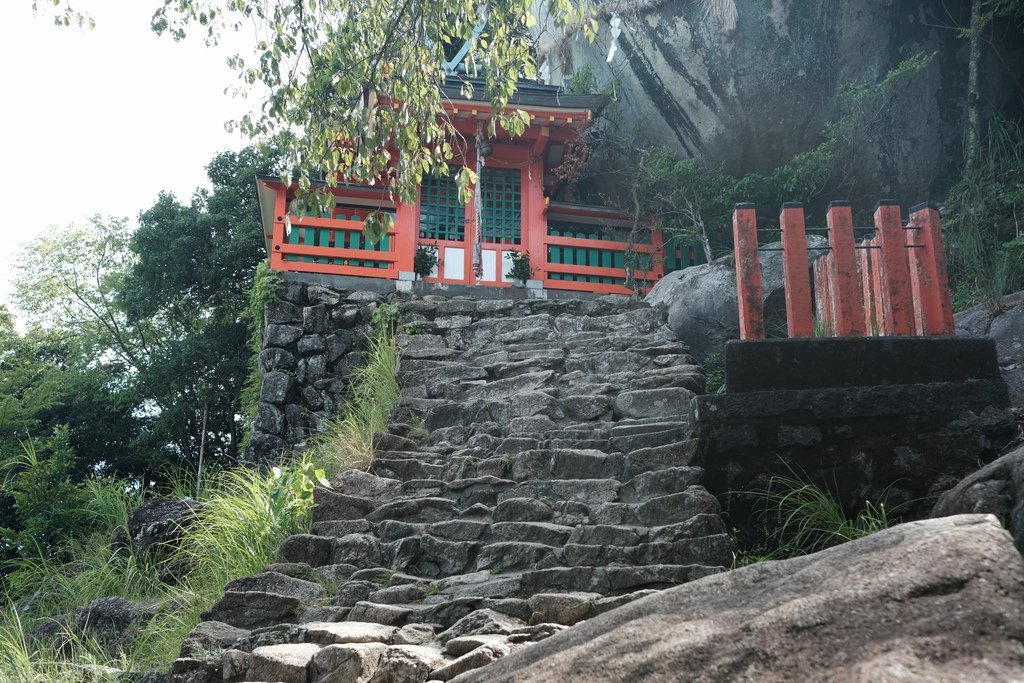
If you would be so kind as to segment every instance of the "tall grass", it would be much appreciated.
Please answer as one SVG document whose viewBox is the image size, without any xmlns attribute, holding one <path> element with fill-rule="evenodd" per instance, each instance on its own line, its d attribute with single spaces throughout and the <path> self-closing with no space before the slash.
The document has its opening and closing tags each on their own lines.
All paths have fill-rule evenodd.
<svg viewBox="0 0 1024 683">
<path fill-rule="evenodd" d="M 62 646 L 60 653 L 33 642 L 14 604 L 8 603 L 7 607 L 0 611 L 0 680 L 12 683 L 78 683 L 82 681 L 91 681 L 99 683 L 113 683 L 119 680 L 118 676 L 127 663 L 121 659 L 112 659 L 97 641 L 67 629 L 62 629 L 58 635 Z"/>
<path fill-rule="evenodd" d="M 953 301 L 955 311 L 981 302 L 994 311 L 999 309 L 1003 295 L 1024 286 L 1024 155 L 1024 125 L 997 115 L 990 119 L 975 163 L 967 164 L 960 179 L 951 189 L 943 208 L 950 276 L 953 287 Z"/>
<path fill-rule="evenodd" d="M 396 336 L 396 321 L 386 313 L 376 317 L 377 334 L 368 339 L 363 365 L 355 370 L 350 377 L 349 396 L 339 416 L 326 422 L 326 432 L 313 442 L 310 456 L 330 473 L 351 469 L 367 469 L 372 463 L 374 455 L 373 435 L 386 429 L 389 417 L 401 397 L 397 378 L 400 356 Z"/>
<path fill-rule="evenodd" d="M 309 482 L 303 480 L 306 464 L 301 459 L 269 472 L 241 468 L 222 473 L 206 487 L 200 499 L 201 509 L 168 560 L 190 568 L 178 585 L 161 583 L 154 564 L 127 551 L 112 551 L 109 541 L 118 528 L 124 526 L 140 495 L 121 485 L 95 481 L 87 486 L 92 495 L 86 510 L 92 509 L 99 522 L 96 533 L 71 548 L 72 561 L 61 563 L 43 558 L 24 558 L 10 578 L 9 595 L 16 597 L 0 623 L 0 681 L 84 680 L 83 666 L 94 681 L 102 665 L 143 671 L 167 666 L 177 655 L 182 640 L 220 596 L 228 580 L 260 572 L 275 556 L 278 546 L 286 536 L 308 530 L 312 501 Z M 80 633 L 66 632 L 58 635 L 62 645 L 60 657 L 24 636 L 52 615 L 69 614 L 77 608 L 106 596 L 121 596 L 131 601 L 154 603 L 156 614 L 125 651 L 107 651 L 99 644 Z"/>
<path fill-rule="evenodd" d="M 325 472 L 370 465 L 373 455 L 373 434 L 383 431 L 400 394 L 398 383 L 397 308 L 382 305 L 373 319 L 376 333 L 368 339 L 364 365 L 350 376 L 349 395 L 340 415 L 330 422 L 330 431 L 303 454 L 294 455 L 270 471 L 236 468 L 209 479 L 199 493 L 192 490 L 192 477 L 170 477 L 174 494 L 195 496 L 200 509 L 167 561 L 189 568 L 175 586 L 162 583 L 150 558 L 112 549 L 110 542 L 119 529 L 126 528 L 129 515 L 144 500 L 142 491 L 116 479 L 83 483 L 86 501 L 79 512 L 91 519 L 92 534 L 71 542 L 66 554 L 73 559 L 62 563 L 43 556 L 20 560 L 9 580 L 6 597 L 11 603 L 0 618 L 0 681 L 48 681 L 115 680 L 108 667 L 138 672 L 165 668 L 176 658 L 183 639 L 221 595 L 227 581 L 259 572 L 272 561 L 283 538 L 309 529 L 313 487 L 325 483 Z M 68 631 L 58 635 L 62 647 L 59 656 L 26 635 L 51 616 L 68 613 L 106 595 L 154 604 L 156 615 L 123 651 L 111 652 L 85 634 Z"/>
<path fill-rule="evenodd" d="M 875 504 L 868 500 L 852 518 L 848 516 L 839 502 L 828 492 L 795 476 L 772 476 L 767 487 L 750 491 L 749 495 L 764 503 L 762 518 L 770 533 L 766 545 L 741 553 L 736 559 L 739 565 L 765 560 L 784 559 L 812 553 L 881 531 L 892 524 L 884 503 Z"/>
</svg>

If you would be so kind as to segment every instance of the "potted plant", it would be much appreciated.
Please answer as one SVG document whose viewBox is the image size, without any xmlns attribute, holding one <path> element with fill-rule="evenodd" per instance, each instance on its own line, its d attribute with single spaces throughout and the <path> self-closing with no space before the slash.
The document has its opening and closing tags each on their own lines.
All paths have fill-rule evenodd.
<svg viewBox="0 0 1024 683">
<path fill-rule="evenodd" d="M 428 277 L 439 263 L 437 245 L 418 244 L 414 254 L 413 269 L 416 276 L 420 279 Z"/>
<path fill-rule="evenodd" d="M 509 269 L 505 274 L 505 277 L 518 281 L 524 287 L 533 273 L 530 263 L 530 257 L 529 253 L 512 250 L 508 253 L 511 263 Z"/>
</svg>

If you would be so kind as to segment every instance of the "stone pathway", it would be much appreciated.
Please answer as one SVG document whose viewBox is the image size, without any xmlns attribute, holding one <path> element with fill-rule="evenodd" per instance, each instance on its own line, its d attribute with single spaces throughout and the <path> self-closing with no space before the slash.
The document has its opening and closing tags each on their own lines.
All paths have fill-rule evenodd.
<svg viewBox="0 0 1024 683">
<path fill-rule="evenodd" d="M 689 465 L 694 449 L 687 418 L 693 393 L 703 390 L 703 373 L 664 324 L 664 312 L 620 296 L 588 301 L 418 300 L 407 302 L 406 323 L 421 333 L 400 338 L 405 349 L 400 374 L 404 397 L 386 435 L 380 435 L 372 472 L 348 472 L 337 478 L 332 489 L 317 489 L 312 533 L 287 538 L 276 563 L 259 576 L 236 579 L 184 645 L 171 677 L 177 682 L 241 681 L 417 683 L 449 680 L 573 624 L 658 590 L 721 571 L 731 563 L 732 543 L 721 520 L 717 500 L 700 485 L 702 470 Z"/>
</svg>

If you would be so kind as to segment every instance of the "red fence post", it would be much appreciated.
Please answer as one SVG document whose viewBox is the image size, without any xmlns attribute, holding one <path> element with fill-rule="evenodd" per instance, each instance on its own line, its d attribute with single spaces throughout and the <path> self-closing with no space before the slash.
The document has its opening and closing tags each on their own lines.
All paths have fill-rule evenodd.
<svg viewBox="0 0 1024 683">
<path fill-rule="evenodd" d="M 814 337 L 814 325 L 811 301 L 804 213 L 801 203 L 784 203 L 780 215 L 780 222 L 782 238 L 785 298 L 789 337 Z"/>
<path fill-rule="evenodd" d="M 834 328 L 834 294 L 830 274 L 829 255 L 816 260 L 812 266 L 814 278 L 815 296 L 815 310 L 820 326 L 831 335 Z"/>
<path fill-rule="evenodd" d="M 831 272 L 832 288 L 835 304 L 834 332 L 836 336 L 865 336 L 866 331 L 862 290 L 858 279 L 856 254 L 854 248 L 854 234 L 851 208 L 848 202 L 830 202 L 827 215 L 828 237 L 831 249 L 830 254 L 832 266 Z"/>
<path fill-rule="evenodd" d="M 907 231 L 907 243 L 919 245 L 908 250 L 911 274 L 915 282 L 915 310 L 918 334 L 939 335 L 954 333 L 953 317 L 939 213 L 933 205 L 927 203 L 913 207 L 910 211 L 909 227 L 914 228 Z"/>
<path fill-rule="evenodd" d="M 899 203 L 891 200 L 883 200 L 878 203 L 875 212 L 875 224 L 877 228 L 877 240 L 881 248 L 880 260 L 883 290 L 882 299 L 887 326 L 891 324 L 888 334 L 901 335 L 913 335 L 913 308 L 909 268 L 906 253 L 906 244 L 901 221 Z"/>
<path fill-rule="evenodd" d="M 877 332 L 878 326 L 875 322 L 874 308 L 872 268 L 870 240 L 865 240 L 859 248 L 859 270 L 861 281 L 863 308 L 862 312 L 865 323 L 866 336 L 872 336 Z"/>
<path fill-rule="evenodd" d="M 753 204 L 742 203 L 734 205 L 733 226 L 740 333 L 741 339 L 765 339 L 765 332 L 763 310 L 763 292 L 758 249 L 756 214 Z"/>
<path fill-rule="evenodd" d="M 873 314 L 878 335 L 892 335 L 892 328 L 891 309 L 888 303 L 887 290 L 882 272 L 882 258 L 879 238 L 877 234 L 868 241 L 871 270 L 871 279 L 873 306 Z"/>
</svg>

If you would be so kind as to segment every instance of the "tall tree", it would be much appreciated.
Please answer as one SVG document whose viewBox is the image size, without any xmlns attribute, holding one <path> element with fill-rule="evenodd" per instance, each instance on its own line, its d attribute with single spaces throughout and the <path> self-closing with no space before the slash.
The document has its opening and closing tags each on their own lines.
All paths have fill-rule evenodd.
<svg viewBox="0 0 1024 683">
<path fill-rule="evenodd" d="M 199 190 L 188 205 L 181 204 L 172 195 L 162 194 L 154 206 L 141 214 L 139 226 L 132 237 L 132 249 L 138 256 L 124 280 L 119 297 L 129 319 L 138 325 L 150 321 L 165 330 L 157 352 L 150 355 L 140 374 L 140 391 L 161 406 L 151 437 L 158 442 L 171 443 L 189 463 L 198 460 L 204 412 L 207 416 L 206 456 L 214 461 L 235 459 L 242 429 L 239 402 L 248 368 L 247 326 L 242 318 L 256 265 L 265 255 L 253 177 L 276 171 L 275 157 L 250 149 L 216 155 L 207 168 L 213 191 Z"/>
<path fill-rule="evenodd" d="M 254 175 L 276 171 L 270 156 L 249 149 L 217 155 L 207 168 L 213 191 L 198 190 L 188 205 L 165 193 L 140 218 L 140 225 L 133 234 L 123 220 L 92 219 L 88 225 L 55 230 L 29 244 L 15 280 L 15 295 L 20 307 L 38 325 L 64 330 L 82 358 L 107 371 L 133 393 L 137 433 L 132 448 L 139 453 L 161 454 L 151 460 L 150 474 L 160 465 L 197 463 L 205 413 L 207 461 L 214 465 L 235 460 L 241 433 L 239 402 L 250 355 L 243 313 L 256 264 L 263 258 L 262 235 L 255 195 Z"/>
</svg>

